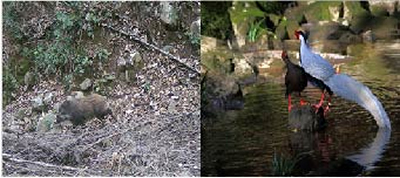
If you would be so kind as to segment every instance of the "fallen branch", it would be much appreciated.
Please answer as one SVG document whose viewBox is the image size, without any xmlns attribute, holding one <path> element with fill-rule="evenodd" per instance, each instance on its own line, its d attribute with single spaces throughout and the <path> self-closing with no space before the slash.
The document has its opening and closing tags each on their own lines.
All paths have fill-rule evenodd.
<svg viewBox="0 0 400 178">
<path fill-rule="evenodd" d="M 65 170 L 73 171 L 84 172 L 89 170 L 83 169 L 81 169 L 68 166 L 62 166 L 46 163 L 37 161 L 33 161 L 21 159 L 13 158 L 13 156 L 9 154 L 3 153 L 2 156 L 4 160 L 8 160 L 19 163 L 25 163 L 37 165 L 45 167 L 55 168 Z"/>
<path fill-rule="evenodd" d="M 89 145 L 82 149 L 84 150 L 80 151 L 83 152 L 90 148 L 91 147 L 92 147 L 97 144 L 103 141 L 104 140 L 111 138 L 115 136 L 123 134 L 133 129 L 131 128 L 129 129 L 128 129 L 124 131 L 118 132 L 113 134 L 99 139 L 95 142 Z"/>
<path fill-rule="evenodd" d="M 181 64 L 187 68 L 188 69 L 194 72 L 198 75 L 200 75 L 200 72 L 193 68 L 188 65 L 180 60 L 180 58 L 173 55 L 161 49 L 154 45 L 142 40 L 138 38 L 134 35 L 124 31 L 120 30 L 117 29 L 111 26 L 107 25 L 103 23 L 102 26 L 119 33 L 124 35 L 136 41 L 149 48 L 151 48 L 167 56 L 171 59 Z"/>
</svg>

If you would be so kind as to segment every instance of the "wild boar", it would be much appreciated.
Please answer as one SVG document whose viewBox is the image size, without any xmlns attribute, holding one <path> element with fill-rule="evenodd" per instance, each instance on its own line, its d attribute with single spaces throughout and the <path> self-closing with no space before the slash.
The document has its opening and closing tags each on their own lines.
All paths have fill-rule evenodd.
<svg viewBox="0 0 400 178">
<path fill-rule="evenodd" d="M 112 114 L 112 111 L 109 106 L 107 102 L 105 97 L 97 94 L 92 94 L 87 96 L 72 97 L 68 97 L 68 99 L 62 103 L 59 108 L 59 112 L 57 116 L 57 123 L 67 120 L 69 120 L 75 125 L 81 125 L 94 118 L 95 117 L 102 119 L 107 115 Z"/>
</svg>

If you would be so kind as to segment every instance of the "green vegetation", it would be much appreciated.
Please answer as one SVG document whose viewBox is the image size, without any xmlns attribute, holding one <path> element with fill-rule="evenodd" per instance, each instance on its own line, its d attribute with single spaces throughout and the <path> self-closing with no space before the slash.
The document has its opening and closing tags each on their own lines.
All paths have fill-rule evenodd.
<svg viewBox="0 0 400 178">
<path fill-rule="evenodd" d="M 281 154 L 279 156 L 275 151 L 274 154 L 272 162 L 272 174 L 275 176 L 293 176 L 295 169 L 296 164 L 302 159 L 304 155 L 308 154 L 308 152 L 302 153 L 299 154 L 294 157 L 288 157 Z"/>
<path fill-rule="evenodd" d="M 202 2 L 201 5 L 201 34 L 204 35 L 224 40 L 229 38 L 233 33 L 232 25 L 230 19 L 230 17 L 228 11 L 232 4 L 232 2 Z"/>
<path fill-rule="evenodd" d="M 199 48 L 200 48 L 200 40 L 201 42 L 200 38 L 201 39 L 200 35 L 195 34 L 190 32 L 186 32 L 185 34 L 189 39 L 189 40 L 194 47 Z"/>
<path fill-rule="evenodd" d="M 305 12 L 307 19 L 309 19 L 311 21 L 318 21 L 331 20 L 332 18 L 331 12 L 330 12 L 329 8 L 335 7 L 335 8 L 340 6 L 342 2 L 338 1 L 318 1 L 320 2 L 315 2 L 311 4 L 308 6 L 306 11 Z"/>
<path fill-rule="evenodd" d="M 64 84 L 66 90 L 70 90 L 74 77 L 92 74 L 96 64 L 107 62 L 108 58 L 111 53 L 102 48 L 92 49 L 86 49 L 85 45 L 96 38 L 101 38 L 96 33 L 101 21 L 111 17 L 112 12 L 97 8 L 100 3 L 96 3 L 88 8 L 84 6 L 84 2 L 62 2 L 62 11 L 56 10 L 56 3 L 37 4 L 45 6 L 42 8 L 46 10 L 51 9 L 54 13 L 54 17 L 41 16 L 44 19 L 37 19 L 39 24 L 34 24 L 34 27 L 39 29 L 31 30 L 33 25 L 28 23 L 31 17 L 27 17 L 27 12 L 33 11 L 41 13 L 30 4 L 23 2 L 4 2 L 3 5 L 4 14 L 3 19 L 4 31 L 8 38 L 15 46 L 19 46 L 15 52 L 17 54 L 11 54 L 3 68 L 6 72 L 3 76 L 5 96 L 6 103 L 11 99 L 9 96 L 16 87 L 23 82 L 23 77 L 31 65 L 34 72 L 40 74 L 45 78 L 55 77 L 61 80 Z M 49 22 L 47 26 L 40 23 L 44 21 Z M 34 16 L 40 16 L 36 14 L 31 14 Z"/>
<path fill-rule="evenodd" d="M 6 30 L 7 28 L 7 32 L 16 40 L 19 41 L 23 39 L 25 37 L 24 36 L 21 29 L 19 25 L 18 19 L 18 15 L 17 11 L 19 11 L 20 5 L 19 3 L 9 2 L 3 2 L 3 25 Z"/>
<path fill-rule="evenodd" d="M 287 2 L 235 2 L 233 6 L 230 10 L 231 19 L 233 23 L 238 24 L 244 23 L 249 26 L 245 29 L 247 32 L 247 37 L 250 42 L 254 42 L 258 40 L 262 35 L 266 35 L 276 37 L 275 32 L 276 26 L 278 26 L 279 21 L 281 21 L 283 17 L 283 13 L 287 6 Z M 246 28 L 245 26 L 241 28 Z"/>
<path fill-rule="evenodd" d="M 261 36 L 265 34 L 273 36 L 275 36 L 276 35 L 272 32 L 264 28 L 263 29 L 261 25 L 263 22 L 263 20 L 259 20 L 261 21 L 254 21 L 250 26 L 249 30 L 247 34 L 247 36 L 250 42 L 255 42 Z"/>
<path fill-rule="evenodd" d="M 3 97 L 2 95 L 3 102 L 3 106 L 4 106 L 13 99 L 13 94 L 12 92 L 16 90 L 18 88 L 19 84 L 17 80 L 13 74 L 10 71 L 7 66 L 4 66 L 3 69 L 3 73 L 2 77 L 3 83 Z"/>
</svg>

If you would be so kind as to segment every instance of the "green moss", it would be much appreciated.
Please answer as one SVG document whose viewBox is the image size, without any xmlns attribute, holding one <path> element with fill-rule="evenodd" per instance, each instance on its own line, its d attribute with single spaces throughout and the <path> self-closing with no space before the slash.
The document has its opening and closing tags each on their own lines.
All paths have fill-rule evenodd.
<svg viewBox="0 0 400 178">
<path fill-rule="evenodd" d="M 344 6 L 346 7 L 351 15 L 352 16 L 354 17 L 355 16 L 365 15 L 368 14 L 367 10 L 366 10 L 362 7 L 360 2 L 354 1 L 346 1 L 345 3 L 344 1 Z M 350 18 L 349 20 L 351 20 Z"/>
<path fill-rule="evenodd" d="M 371 13 L 372 15 L 377 16 L 387 16 L 389 15 L 388 11 L 384 8 L 380 6 L 372 6 L 370 7 Z"/>
<path fill-rule="evenodd" d="M 272 22 L 276 25 L 278 25 L 279 21 L 279 19 L 280 21 L 282 16 L 272 14 L 270 15 L 269 16 Z"/>
<path fill-rule="evenodd" d="M 7 105 L 13 98 L 13 92 L 18 88 L 19 84 L 16 78 L 9 68 L 5 65 L 3 65 L 3 73 L 2 77 L 3 83 L 3 93 L 2 97 L 3 101 L 3 107 Z"/>
<path fill-rule="evenodd" d="M 259 9 L 257 7 L 255 3 L 253 2 L 234 2 L 232 8 L 229 9 L 229 11 L 230 17 L 232 22 L 236 24 L 241 23 L 246 23 L 243 21 L 249 21 L 250 19 L 250 22 L 256 18 L 254 17 L 264 17 L 265 13 Z"/>
<path fill-rule="evenodd" d="M 275 32 L 279 40 L 280 39 L 295 39 L 295 36 L 293 35 L 295 30 L 299 29 L 300 27 L 297 21 L 293 20 L 292 20 L 286 19 L 288 20 L 282 20 L 281 22 L 276 29 Z"/>
<path fill-rule="evenodd" d="M 338 7 L 342 4 L 341 3 L 340 1 L 321 1 L 310 4 L 306 9 L 304 11 L 306 18 L 311 21 L 320 21 L 331 20 L 332 18 L 331 14 L 329 10 L 329 7 Z"/>
<path fill-rule="evenodd" d="M 214 50 L 216 51 L 211 51 L 201 55 L 201 64 L 208 70 L 217 71 L 225 73 L 228 73 L 230 69 L 230 63 L 229 59 L 231 59 L 233 58 L 233 54 L 231 53 L 229 53 L 225 50 Z"/>
</svg>

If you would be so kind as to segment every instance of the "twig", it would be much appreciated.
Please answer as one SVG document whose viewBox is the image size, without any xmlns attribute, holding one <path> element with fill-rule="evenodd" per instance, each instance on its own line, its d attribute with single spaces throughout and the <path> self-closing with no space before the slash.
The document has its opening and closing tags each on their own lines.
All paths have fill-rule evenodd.
<svg viewBox="0 0 400 178">
<path fill-rule="evenodd" d="M 123 134 L 133 129 L 131 128 L 129 129 L 128 129 L 124 131 L 115 133 L 115 134 L 110 135 L 106 137 L 101 138 L 95 142 L 89 145 L 82 149 L 84 150 L 80 151 L 83 152 L 90 148 L 106 139 L 113 137 L 117 135 Z"/>
<path fill-rule="evenodd" d="M 138 38 L 134 35 L 124 31 L 120 30 L 117 29 L 109 25 L 107 25 L 103 23 L 102 26 L 112 30 L 116 32 L 120 33 L 138 42 L 147 47 L 154 49 L 159 52 L 167 56 L 171 59 L 181 64 L 187 68 L 188 69 L 194 72 L 198 75 L 200 75 L 200 72 L 195 69 L 191 67 L 187 64 L 181 61 L 179 57 L 174 56 L 171 54 L 161 49 L 154 45 L 144 41 Z"/>
<path fill-rule="evenodd" d="M 37 169 L 37 168 L 33 170 L 34 169 L 30 169 L 25 165 L 20 166 L 22 165 L 14 164 L 16 165 L 10 164 L 4 163 L 4 164 L 13 169 L 14 169 L 12 174 L 7 174 L 7 176 L 15 175 L 19 175 L 20 173 L 25 172 L 22 174 L 27 175 L 26 172 L 29 172 L 29 175 L 32 176 L 36 176 L 43 175 L 43 173 L 47 173 L 53 175 L 55 175 L 60 172 L 59 171 L 49 170 L 46 168 L 41 169 Z M 68 172 L 64 171 L 63 174 L 69 176 L 74 176 L 74 175 Z"/>
<path fill-rule="evenodd" d="M 8 160 L 19 163 L 24 163 L 33 164 L 46 167 L 56 168 L 64 170 L 76 171 L 80 172 L 87 171 L 81 169 L 68 166 L 63 166 L 55 165 L 47 163 L 37 161 L 33 161 L 21 159 L 13 158 L 13 156 L 9 154 L 4 153 L 2 154 L 3 158 L 3 159 Z"/>
</svg>

